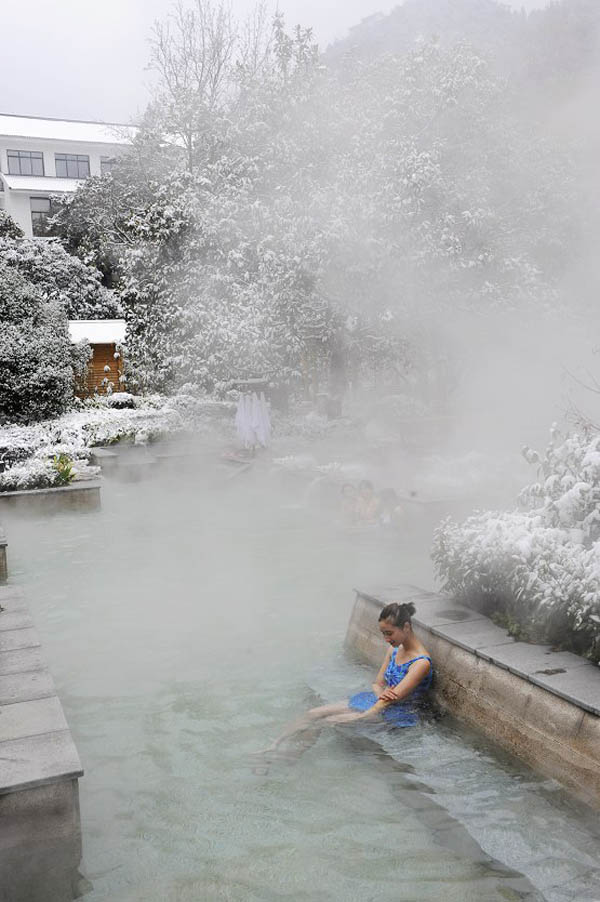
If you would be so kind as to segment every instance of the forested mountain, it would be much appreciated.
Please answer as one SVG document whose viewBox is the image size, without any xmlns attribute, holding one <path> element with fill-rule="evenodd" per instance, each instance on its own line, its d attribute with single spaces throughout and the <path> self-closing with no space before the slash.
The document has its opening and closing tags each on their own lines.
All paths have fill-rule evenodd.
<svg viewBox="0 0 600 902">
<path fill-rule="evenodd" d="M 534 82 L 561 79 L 598 67 L 600 40 L 600 4 L 595 0 L 561 0 L 551 3 L 545 8 L 527 13 L 515 10 L 496 0 L 407 0 L 386 15 L 378 14 L 367 18 L 350 30 L 349 36 L 329 47 L 326 55 L 331 62 L 350 52 L 370 59 L 383 53 L 404 54 L 420 39 L 429 40 L 434 38 L 444 46 L 466 41 L 487 57 L 499 73 Z"/>
<path fill-rule="evenodd" d="M 403 54 L 412 48 L 418 39 L 430 40 L 435 37 L 444 47 L 460 41 L 467 41 L 482 51 L 494 51 L 503 64 L 510 63 L 522 55 L 526 16 L 494 0 L 407 0 L 386 15 L 379 14 L 369 17 L 350 30 L 348 37 L 329 48 L 328 55 L 332 60 L 350 50 L 366 57 L 373 57 L 386 52 Z"/>
</svg>

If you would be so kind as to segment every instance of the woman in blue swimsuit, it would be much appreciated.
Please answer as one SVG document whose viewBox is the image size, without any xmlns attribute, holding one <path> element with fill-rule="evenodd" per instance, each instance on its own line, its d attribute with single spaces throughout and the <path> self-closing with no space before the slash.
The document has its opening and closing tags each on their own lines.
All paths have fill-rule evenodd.
<svg viewBox="0 0 600 902">
<path fill-rule="evenodd" d="M 314 708 L 288 728 L 267 751 L 273 750 L 284 740 L 313 727 L 328 724 L 344 724 L 354 722 L 384 720 L 396 726 L 409 727 L 416 725 L 419 721 L 418 710 L 420 701 L 432 684 L 433 672 L 431 659 L 427 651 L 412 630 L 411 617 L 415 612 L 415 606 L 411 602 L 402 604 L 392 603 L 385 606 L 379 615 L 379 628 L 384 639 L 390 646 L 370 692 L 359 692 L 346 701 Z"/>
</svg>

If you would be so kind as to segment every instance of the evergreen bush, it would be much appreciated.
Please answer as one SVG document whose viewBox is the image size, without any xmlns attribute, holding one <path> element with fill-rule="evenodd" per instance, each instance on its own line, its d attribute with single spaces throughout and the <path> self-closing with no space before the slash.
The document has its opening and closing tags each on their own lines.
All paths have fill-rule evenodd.
<svg viewBox="0 0 600 902">
<path fill-rule="evenodd" d="M 60 302 L 47 300 L 38 289 L 14 268 L 0 264 L 0 422 L 32 422 L 61 414 L 73 399 L 73 377 L 67 317 Z"/>
</svg>

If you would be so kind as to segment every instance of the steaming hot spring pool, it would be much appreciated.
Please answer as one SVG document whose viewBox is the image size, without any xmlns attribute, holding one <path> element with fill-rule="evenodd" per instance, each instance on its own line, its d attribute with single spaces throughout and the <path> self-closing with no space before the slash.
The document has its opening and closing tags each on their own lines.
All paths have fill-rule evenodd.
<svg viewBox="0 0 600 902">
<path fill-rule="evenodd" d="M 318 695 L 332 701 L 371 684 L 371 670 L 344 658 L 342 644 L 353 600 L 353 588 L 404 582 L 432 586 L 428 547 L 431 523 L 393 533 L 384 531 L 344 532 L 329 517 L 302 505 L 299 490 L 274 493 L 272 477 L 258 468 L 225 484 L 203 466 L 204 477 L 189 475 L 129 484 L 104 479 L 101 512 L 71 513 L 33 520 L 7 519 L 12 581 L 24 586 L 48 662 L 85 769 L 80 785 L 84 854 L 82 870 L 92 886 L 86 902 L 272 902 L 386 901 L 502 902 L 519 899 L 556 901 L 600 899 L 600 844 L 596 819 L 559 790 L 450 720 L 397 732 L 329 731 L 296 762 L 276 764 L 265 777 L 253 773 L 250 757 Z"/>
</svg>

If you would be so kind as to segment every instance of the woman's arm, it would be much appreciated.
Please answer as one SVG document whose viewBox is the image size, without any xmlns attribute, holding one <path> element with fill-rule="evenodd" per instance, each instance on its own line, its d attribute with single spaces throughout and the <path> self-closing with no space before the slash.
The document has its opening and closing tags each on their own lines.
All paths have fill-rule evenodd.
<svg viewBox="0 0 600 902">
<path fill-rule="evenodd" d="M 412 664 L 404 678 L 394 687 L 385 687 L 383 691 L 375 704 L 365 712 L 353 712 L 336 715 L 326 718 L 327 722 L 339 724 L 362 720 L 373 720 L 384 710 L 411 694 L 430 671 L 431 665 L 428 659 L 422 659 Z M 393 651 L 389 651 L 378 677 L 384 672 L 390 655 Z"/>
<path fill-rule="evenodd" d="M 424 658 L 412 663 L 403 679 L 395 687 L 386 687 L 378 701 L 393 704 L 405 698 L 412 693 L 428 674 L 431 668 L 431 662 Z"/>
<path fill-rule="evenodd" d="M 358 713 L 354 716 L 341 715 L 347 720 L 363 720 L 372 719 L 388 707 L 402 700 L 411 694 L 428 674 L 431 668 L 430 660 L 422 659 L 413 663 L 403 679 L 394 687 L 386 687 L 383 691 L 374 705 L 365 712 Z"/>
<path fill-rule="evenodd" d="M 390 647 L 386 654 L 383 662 L 372 686 L 374 693 L 378 698 L 386 687 L 386 684 L 384 676 L 394 648 Z"/>
</svg>

